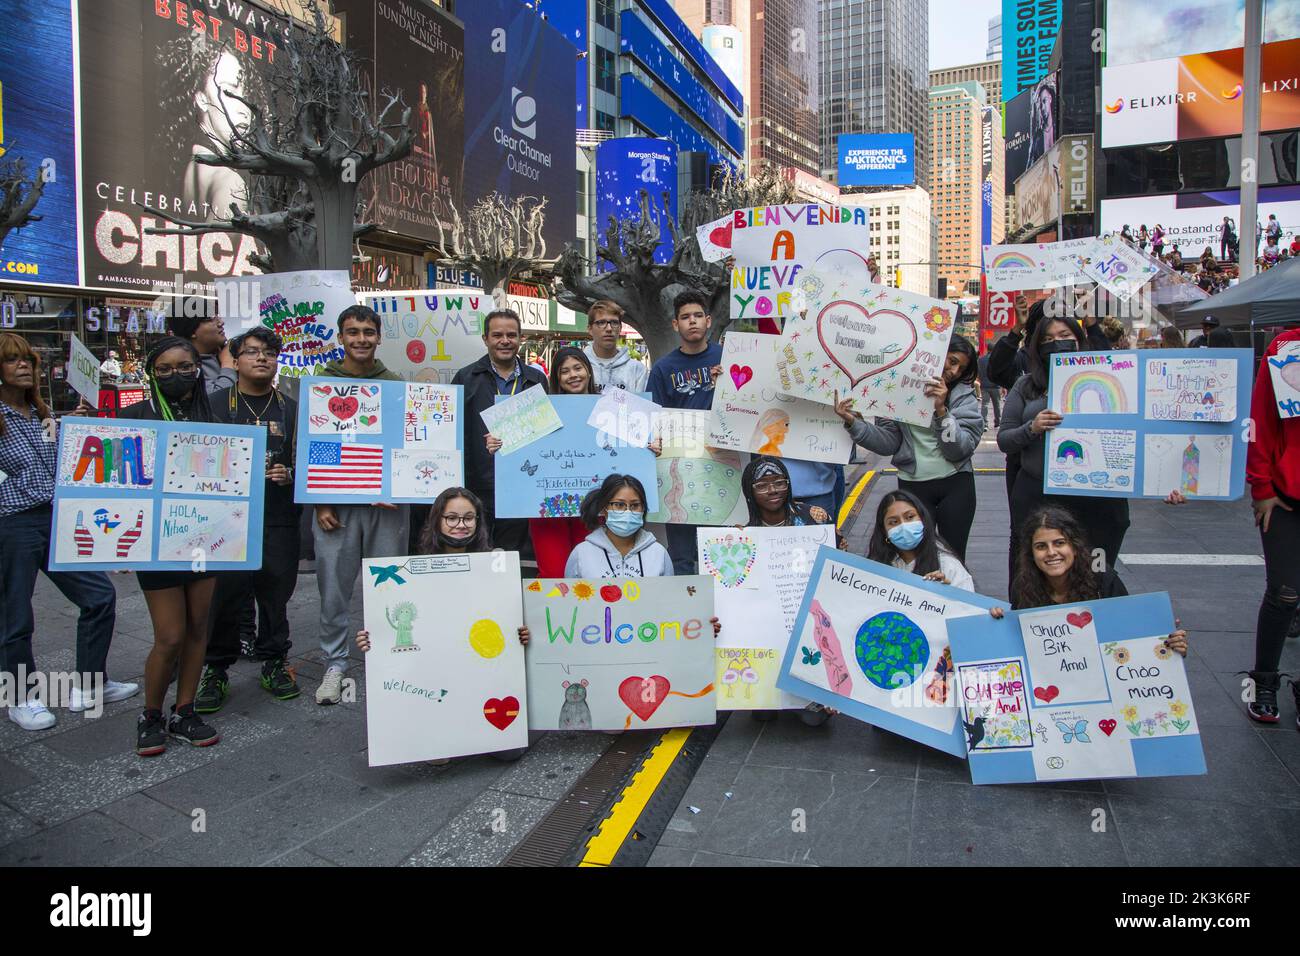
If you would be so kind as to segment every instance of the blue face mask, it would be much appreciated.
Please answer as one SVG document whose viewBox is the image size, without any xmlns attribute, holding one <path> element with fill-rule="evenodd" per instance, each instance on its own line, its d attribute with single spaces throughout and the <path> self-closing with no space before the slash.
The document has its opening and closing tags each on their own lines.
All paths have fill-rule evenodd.
<svg viewBox="0 0 1300 956">
<path fill-rule="evenodd" d="M 901 551 L 914 551 L 924 539 L 924 525 L 920 520 L 903 523 L 892 528 L 888 531 L 887 536 L 891 544 Z"/>
<path fill-rule="evenodd" d="M 642 527 L 644 522 L 644 516 L 641 512 L 623 511 L 610 511 L 606 513 L 605 523 L 607 528 L 615 534 L 621 537 L 628 538 L 635 536 Z"/>
</svg>

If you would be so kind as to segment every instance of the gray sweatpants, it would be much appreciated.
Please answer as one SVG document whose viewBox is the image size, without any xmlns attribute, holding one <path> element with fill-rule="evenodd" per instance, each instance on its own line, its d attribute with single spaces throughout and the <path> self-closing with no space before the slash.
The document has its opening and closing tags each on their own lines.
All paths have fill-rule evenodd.
<svg viewBox="0 0 1300 956">
<path fill-rule="evenodd" d="M 408 551 L 409 506 L 401 505 L 395 510 L 363 505 L 336 505 L 336 510 L 341 527 L 329 532 L 324 531 L 313 521 L 316 569 L 321 609 L 319 639 L 327 666 L 347 671 L 348 663 L 351 601 L 363 558 L 382 556 L 405 555 Z"/>
</svg>

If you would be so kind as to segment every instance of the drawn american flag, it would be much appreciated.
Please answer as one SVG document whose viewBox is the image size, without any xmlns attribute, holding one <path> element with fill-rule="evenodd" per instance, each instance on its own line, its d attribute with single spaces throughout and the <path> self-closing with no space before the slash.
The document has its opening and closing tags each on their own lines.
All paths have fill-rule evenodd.
<svg viewBox="0 0 1300 956">
<path fill-rule="evenodd" d="M 307 479 L 307 491 L 312 492 L 337 491 L 347 493 L 377 493 L 382 491 L 382 478 L 384 451 L 383 446 L 312 441 L 309 448 Z"/>
</svg>

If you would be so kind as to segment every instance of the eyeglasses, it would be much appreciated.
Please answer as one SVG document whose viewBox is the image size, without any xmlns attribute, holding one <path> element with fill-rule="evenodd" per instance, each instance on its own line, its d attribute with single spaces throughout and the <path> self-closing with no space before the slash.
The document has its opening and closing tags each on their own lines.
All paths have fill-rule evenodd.
<svg viewBox="0 0 1300 956">
<path fill-rule="evenodd" d="M 454 515 L 444 514 L 441 519 L 448 525 L 452 527 L 462 526 L 467 527 L 476 525 L 477 520 L 477 516 L 472 514 L 468 515 Z"/>
<path fill-rule="evenodd" d="M 255 358 L 261 357 L 274 359 L 278 357 L 278 350 L 266 348 L 267 349 L 246 348 L 240 351 L 240 355 Z"/>
<path fill-rule="evenodd" d="M 784 492 L 789 490 L 790 486 L 789 480 L 783 479 L 775 479 L 768 481 L 758 482 L 753 485 L 754 491 L 762 493 L 771 492 Z"/>
<path fill-rule="evenodd" d="M 198 371 L 198 366 L 192 363 L 184 363 L 175 367 L 159 365 L 155 366 L 153 370 L 153 375 L 158 378 L 166 378 L 175 374 L 179 374 L 184 377 L 195 375 Z"/>
<path fill-rule="evenodd" d="M 644 510 L 644 504 L 637 502 L 631 504 L 621 501 L 612 501 L 607 504 L 607 510 L 614 512 L 623 512 L 642 513 Z"/>
<path fill-rule="evenodd" d="M 598 320 L 589 322 L 589 327 L 596 328 L 617 328 L 621 327 L 621 321 L 617 320 Z"/>
</svg>

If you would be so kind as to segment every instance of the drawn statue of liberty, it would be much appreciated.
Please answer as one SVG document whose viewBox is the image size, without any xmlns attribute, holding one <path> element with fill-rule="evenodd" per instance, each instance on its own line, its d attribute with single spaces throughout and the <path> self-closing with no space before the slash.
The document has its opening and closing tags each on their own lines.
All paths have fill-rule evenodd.
<svg viewBox="0 0 1300 956">
<path fill-rule="evenodd" d="M 1198 494 L 1200 451 L 1195 442 L 1195 436 L 1190 436 L 1188 445 L 1183 454 L 1181 474 L 1181 491 L 1185 494 Z"/>
<path fill-rule="evenodd" d="M 385 615 L 390 625 L 396 633 L 396 642 L 393 648 L 393 652 L 411 651 L 420 649 L 413 643 L 413 623 L 417 616 L 417 610 L 414 604 L 410 602 L 402 602 L 389 609 L 385 608 Z"/>
</svg>

